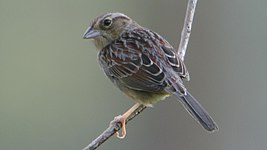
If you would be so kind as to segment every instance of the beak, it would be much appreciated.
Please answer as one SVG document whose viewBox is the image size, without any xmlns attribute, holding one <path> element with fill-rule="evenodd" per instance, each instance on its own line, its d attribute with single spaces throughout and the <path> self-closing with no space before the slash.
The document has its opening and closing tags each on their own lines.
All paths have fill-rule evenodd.
<svg viewBox="0 0 267 150">
<path fill-rule="evenodd" d="M 95 30 L 90 26 L 86 31 L 83 36 L 84 39 L 89 39 L 94 38 L 101 35 L 101 32 L 97 30 Z"/>
</svg>

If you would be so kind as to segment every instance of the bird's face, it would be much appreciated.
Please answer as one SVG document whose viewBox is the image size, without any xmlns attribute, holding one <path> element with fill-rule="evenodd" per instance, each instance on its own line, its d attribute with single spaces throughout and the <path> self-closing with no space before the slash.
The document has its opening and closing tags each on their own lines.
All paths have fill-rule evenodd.
<svg viewBox="0 0 267 150">
<path fill-rule="evenodd" d="M 120 36 L 122 32 L 128 29 L 133 26 L 137 26 L 137 25 L 132 19 L 125 15 L 121 13 L 107 13 L 97 17 L 93 20 L 88 28 L 84 34 L 83 38 L 86 39 L 93 39 L 96 48 L 100 50 L 115 40 Z"/>
</svg>

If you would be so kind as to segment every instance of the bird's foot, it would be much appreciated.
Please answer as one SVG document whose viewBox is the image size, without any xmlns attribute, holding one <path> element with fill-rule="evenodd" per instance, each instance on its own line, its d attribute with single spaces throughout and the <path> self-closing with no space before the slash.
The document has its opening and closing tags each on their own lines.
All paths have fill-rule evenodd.
<svg viewBox="0 0 267 150">
<path fill-rule="evenodd" d="M 115 133 L 117 137 L 118 138 L 123 139 L 126 135 L 126 129 L 125 125 L 126 121 L 127 117 L 126 119 L 123 115 L 119 115 L 119 116 L 114 117 L 114 120 L 110 122 L 112 124 L 120 122 L 121 124 L 121 135 L 119 132 L 118 130 L 116 133 Z"/>
</svg>

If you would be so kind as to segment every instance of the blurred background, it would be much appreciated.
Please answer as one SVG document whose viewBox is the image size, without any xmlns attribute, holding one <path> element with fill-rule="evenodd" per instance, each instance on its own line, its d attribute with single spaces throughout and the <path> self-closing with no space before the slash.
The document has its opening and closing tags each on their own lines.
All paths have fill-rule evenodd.
<svg viewBox="0 0 267 150">
<path fill-rule="evenodd" d="M 100 69 L 96 58 L 97 52 L 90 41 L 82 39 L 82 35 L 94 17 L 105 12 L 122 12 L 134 19 L 140 24 L 159 33 L 177 48 L 183 23 L 187 0 L 151 1 L 145 0 L 125 1 L 95 0 L 66 0 L 62 1 L 56 0 L 0 0 L 0 150 L 7 150 L 79 150 L 85 146 L 105 129 L 114 116 L 121 114 L 134 104 L 113 86 Z M 108 150 L 112 149 L 121 150 L 125 149 L 130 150 L 143 149 L 160 150 L 164 149 L 173 150 L 181 149 L 192 150 L 262 150 L 267 148 L 267 95 L 267 59 L 266 42 L 267 36 L 266 27 L 267 19 L 266 0 L 230 0 L 218 1 L 202 0 L 198 2 L 191 37 L 185 60 L 191 76 L 191 81 L 185 85 L 210 113 L 220 127 L 220 131 L 212 134 L 206 133 L 190 116 L 176 100 L 172 97 L 158 103 L 152 108 L 147 109 L 140 115 L 127 125 L 127 137 L 123 140 L 112 137 L 98 149 Z"/>
</svg>

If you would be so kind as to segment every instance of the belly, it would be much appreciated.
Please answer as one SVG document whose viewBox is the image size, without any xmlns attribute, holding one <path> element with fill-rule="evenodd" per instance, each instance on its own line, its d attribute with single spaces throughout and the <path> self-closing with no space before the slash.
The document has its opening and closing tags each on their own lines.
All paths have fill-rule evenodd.
<svg viewBox="0 0 267 150">
<path fill-rule="evenodd" d="M 153 106 L 151 105 L 158 101 L 162 100 L 169 96 L 170 96 L 170 94 L 164 91 L 158 92 L 154 93 L 156 92 L 151 92 L 141 91 L 129 89 L 125 89 L 123 90 L 124 94 L 125 94 L 136 102 L 142 104 L 146 106 Z"/>
<path fill-rule="evenodd" d="M 142 104 L 146 106 L 153 106 L 151 105 L 161 100 L 163 100 L 167 97 L 171 95 L 170 93 L 163 90 L 164 91 L 151 92 L 139 90 L 136 90 L 129 87 L 122 82 L 120 80 L 107 75 L 108 74 L 106 74 L 109 78 L 115 85 L 118 88 L 126 95 L 136 102 Z"/>
</svg>

